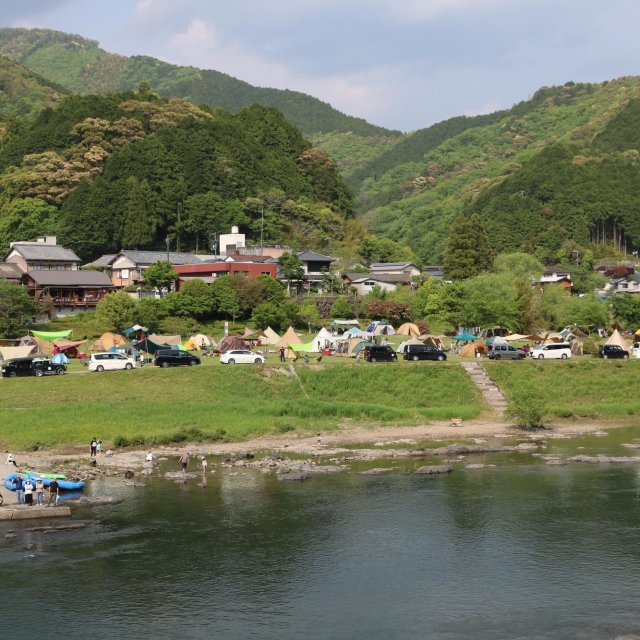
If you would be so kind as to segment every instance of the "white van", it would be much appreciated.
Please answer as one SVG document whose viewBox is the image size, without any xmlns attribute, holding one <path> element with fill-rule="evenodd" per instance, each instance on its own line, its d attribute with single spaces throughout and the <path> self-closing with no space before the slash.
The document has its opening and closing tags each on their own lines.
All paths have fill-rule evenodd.
<svg viewBox="0 0 640 640">
<path fill-rule="evenodd" d="M 102 353 L 96 353 L 91 355 L 88 367 L 90 371 L 94 371 L 101 372 L 107 370 L 116 370 L 125 369 L 129 370 L 135 368 L 135 362 L 133 357 L 128 357 L 122 354 L 114 352 L 104 352 Z"/>
<path fill-rule="evenodd" d="M 539 359 L 562 359 L 564 360 L 572 356 L 571 347 L 569 343 L 551 343 L 536 347 L 530 351 L 530 355 L 532 358 Z"/>
</svg>

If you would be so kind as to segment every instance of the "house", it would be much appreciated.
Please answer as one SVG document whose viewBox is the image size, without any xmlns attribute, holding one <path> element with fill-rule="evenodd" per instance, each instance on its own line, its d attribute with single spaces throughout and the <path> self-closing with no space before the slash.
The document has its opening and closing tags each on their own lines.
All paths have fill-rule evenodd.
<svg viewBox="0 0 640 640">
<path fill-rule="evenodd" d="M 189 280 L 198 279 L 202 280 L 207 283 L 211 283 L 218 277 L 229 275 L 253 278 L 260 275 L 267 275 L 273 278 L 276 277 L 277 265 L 275 262 L 255 261 L 246 261 L 226 260 L 224 261 L 209 261 L 196 264 L 175 265 L 174 269 L 179 274 L 179 278 L 176 282 L 175 289 L 179 290 L 181 284 Z"/>
<path fill-rule="evenodd" d="M 28 288 L 30 294 L 37 300 L 50 298 L 54 306 L 53 316 L 59 316 L 70 315 L 79 311 L 94 310 L 100 300 L 114 288 L 108 275 L 102 272 L 93 270 L 62 270 L 58 271 L 46 270 L 36 270 L 22 275 L 22 281 Z"/>
<path fill-rule="evenodd" d="M 23 272 L 16 263 L 0 262 L 0 279 L 17 284 L 21 284 Z"/>
<path fill-rule="evenodd" d="M 422 274 L 430 278 L 444 278 L 444 271 L 442 266 L 438 265 L 428 265 L 422 268 Z"/>
<path fill-rule="evenodd" d="M 373 263 L 369 266 L 371 273 L 391 275 L 400 275 L 402 274 L 410 276 L 419 276 L 422 272 L 418 266 L 410 262 L 398 262 L 394 263 Z"/>
<path fill-rule="evenodd" d="M 400 286 L 407 286 L 411 284 L 411 276 L 404 274 L 398 274 L 392 275 L 386 274 L 364 273 L 347 273 L 342 276 L 345 286 L 349 288 L 354 289 L 359 296 L 364 296 L 369 293 L 376 287 L 384 291 L 395 291 Z"/>
<path fill-rule="evenodd" d="M 222 234 L 219 236 L 220 252 L 220 256 L 226 256 L 237 252 L 242 249 L 244 249 L 246 244 L 245 239 L 245 234 L 239 233 L 239 228 L 236 226 L 232 226 L 230 234 Z"/>
<path fill-rule="evenodd" d="M 534 284 L 542 288 L 552 284 L 560 284 L 569 294 L 572 287 L 571 275 L 569 271 L 559 267 L 552 266 L 544 269 L 543 274 L 540 279 L 535 281 Z"/>
<path fill-rule="evenodd" d="M 34 241 L 25 242 L 21 241 L 11 243 L 8 253 L 4 256 L 4 261 L 15 264 L 23 273 L 34 271 L 69 271 L 79 269 L 80 259 L 73 251 L 58 245 L 56 236 L 43 236 Z"/>
<path fill-rule="evenodd" d="M 169 261 L 173 266 L 187 264 L 196 264 L 205 259 L 211 259 L 210 255 L 198 255 L 189 253 L 157 251 L 122 250 L 116 254 L 104 255 L 97 260 L 86 266 L 103 268 L 111 272 L 111 281 L 114 287 L 122 288 L 133 284 L 137 284 L 143 280 L 143 270 L 159 261 Z"/>
<path fill-rule="evenodd" d="M 605 288 L 607 292 L 612 292 L 615 294 L 635 294 L 640 293 L 640 276 L 633 276 L 635 277 L 619 278 L 612 278 L 609 284 Z"/>
<path fill-rule="evenodd" d="M 330 271 L 331 263 L 337 259 L 312 251 L 304 250 L 295 253 L 303 264 L 305 278 L 309 284 L 321 282 L 324 275 Z"/>
</svg>

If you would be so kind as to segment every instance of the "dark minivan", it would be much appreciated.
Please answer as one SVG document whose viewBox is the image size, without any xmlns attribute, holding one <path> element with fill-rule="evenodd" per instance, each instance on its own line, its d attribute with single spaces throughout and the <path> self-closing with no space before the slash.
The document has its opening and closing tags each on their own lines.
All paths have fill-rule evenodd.
<svg viewBox="0 0 640 640">
<path fill-rule="evenodd" d="M 616 358 L 621 359 L 629 359 L 629 352 L 618 345 L 606 345 L 600 345 L 599 352 L 599 356 L 605 359 L 612 359 Z"/>
<path fill-rule="evenodd" d="M 61 375 L 65 373 L 67 369 L 65 364 L 55 363 L 45 359 L 23 358 L 14 358 L 6 361 L 2 366 L 1 371 L 2 377 L 14 378 L 20 376 L 32 376 L 41 377 L 45 375 Z"/>
<path fill-rule="evenodd" d="M 169 349 L 156 351 L 153 360 L 153 364 L 165 368 L 171 366 L 178 366 L 183 365 L 192 366 L 200 364 L 200 358 L 187 352 L 176 349 Z"/>
<path fill-rule="evenodd" d="M 442 361 L 446 360 L 446 354 L 443 350 L 431 345 L 413 344 L 409 344 L 404 347 L 404 351 L 403 358 L 406 360 L 411 360 L 415 361 L 422 360 L 431 360 Z"/>
<path fill-rule="evenodd" d="M 371 345 L 364 348 L 364 359 L 373 363 L 380 361 L 397 361 L 397 355 L 390 346 Z"/>
</svg>

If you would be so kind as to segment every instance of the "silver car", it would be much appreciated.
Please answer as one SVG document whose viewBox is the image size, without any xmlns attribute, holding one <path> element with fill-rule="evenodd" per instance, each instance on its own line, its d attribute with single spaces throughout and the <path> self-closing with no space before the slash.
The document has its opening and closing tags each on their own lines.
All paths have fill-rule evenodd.
<svg viewBox="0 0 640 640">
<path fill-rule="evenodd" d="M 224 364 L 262 364 L 265 360 L 261 354 L 255 353 L 248 350 L 227 350 L 220 357 L 220 362 Z"/>
<path fill-rule="evenodd" d="M 526 358 L 526 354 L 524 351 L 520 350 L 513 346 L 505 344 L 494 344 L 488 355 L 489 359 L 495 360 L 504 359 L 513 359 L 522 360 Z"/>
</svg>

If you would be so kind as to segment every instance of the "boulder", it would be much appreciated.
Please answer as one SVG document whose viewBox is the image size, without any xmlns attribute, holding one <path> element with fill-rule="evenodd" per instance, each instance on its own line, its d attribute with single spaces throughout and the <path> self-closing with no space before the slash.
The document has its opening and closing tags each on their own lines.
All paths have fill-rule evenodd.
<svg viewBox="0 0 640 640">
<path fill-rule="evenodd" d="M 414 474 L 424 475 L 428 475 L 447 474 L 453 472 L 454 468 L 449 465 L 432 465 L 428 466 L 422 466 L 415 470 Z"/>
<path fill-rule="evenodd" d="M 301 472 L 277 473 L 277 479 L 283 481 L 298 481 L 300 482 L 308 479 L 312 476 L 309 473 Z"/>
<path fill-rule="evenodd" d="M 356 472 L 360 475 L 380 475 L 393 471 L 393 468 L 374 468 L 366 470 L 358 472 Z"/>
<path fill-rule="evenodd" d="M 89 497 L 83 496 L 78 498 L 68 499 L 64 501 L 65 505 L 74 506 L 84 506 L 89 507 L 118 504 L 122 502 L 122 498 L 111 496 L 101 496 Z"/>
<path fill-rule="evenodd" d="M 518 451 L 534 451 L 538 449 L 538 445 L 528 442 L 524 442 L 517 445 L 516 445 L 515 449 Z"/>
</svg>

